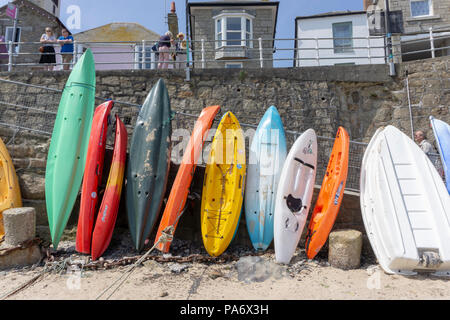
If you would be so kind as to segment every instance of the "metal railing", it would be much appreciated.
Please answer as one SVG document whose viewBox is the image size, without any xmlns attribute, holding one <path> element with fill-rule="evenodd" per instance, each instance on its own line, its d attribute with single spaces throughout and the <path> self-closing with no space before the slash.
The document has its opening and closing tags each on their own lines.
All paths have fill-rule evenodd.
<svg viewBox="0 0 450 320">
<path fill-rule="evenodd" d="M 386 63 L 386 45 L 383 37 L 322 38 L 243 39 L 239 40 L 207 40 L 203 39 L 190 42 L 189 54 L 181 61 L 168 61 L 171 68 L 178 67 L 186 68 L 186 64 L 191 68 L 200 68 L 223 67 L 223 62 L 232 63 L 245 63 L 246 67 L 251 64 L 256 68 L 293 66 L 328 65 L 343 63 L 368 64 L 375 63 Z M 138 42 L 82 42 L 74 41 L 74 49 L 71 62 L 65 64 L 59 59 L 53 66 L 60 68 L 65 65 L 73 66 L 86 48 L 92 48 L 95 56 L 97 68 L 104 69 L 156 69 L 161 61 L 156 57 L 160 53 L 151 49 L 156 42 L 143 40 Z M 20 67 L 35 67 L 44 65 L 37 63 L 42 55 L 54 55 L 50 53 L 41 53 L 37 50 L 42 44 L 38 42 L 10 42 L 0 42 L 0 46 L 6 47 L 6 52 L 0 54 L 0 68 L 11 71 Z M 352 45 L 348 47 L 336 46 L 334 41 L 351 40 Z M 60 58 L 59 45 L 55 44 L 56 58 Z M 174 53 L 173 49 L 170 53 Z"/>
</svg>

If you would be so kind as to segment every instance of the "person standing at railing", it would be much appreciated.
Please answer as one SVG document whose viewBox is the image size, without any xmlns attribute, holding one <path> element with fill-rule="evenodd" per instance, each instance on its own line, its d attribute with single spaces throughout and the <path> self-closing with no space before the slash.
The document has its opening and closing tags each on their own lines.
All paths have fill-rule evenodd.
<svg viewBox="0 0 450 320">
<path fill-rule="evenodd" d="M 441 164 L 438 159 L 432 156 L 434 154 L 438 154 L 438 153 L 431 143 L 427 140 L 426 134 L 422 131 L 419 131 L 415 132 L 414 137 L 416 142 L 422 150 L 430 159 L 435 166 L 441 177 L 444 177 L 444 173 L 443 168 Z"/>
<path fill-rule="evenodd" d="M 41 52 L 42 54 L 39 63 L 41 64 L 45 64 L 44 70 L 53 71 L 54 65 L 56 64 L 56 60 L 55 51 L 53 44 L 57 42 L 56 37 L 55 37 L 52 29 L 48 27 L 45 30 L 45 32 L 41 37 L 40 41 L 43 45 L 43 49 Z"/>
<path fill-rule="evenodd" d="M 184 34 L 180 32 L 177 36 L 176 49 L 176 62 L 177 60 L 176 67 L 178 69 L 182 69 L 185 64 L 186 64 L 187 58 L 187 43 L 185 39 L 184 38 Z"/>
<path fill-rule="evenodd" d="M 159 60 L 158 69 L 168 69 L 170 58 L 170 49 L 172 45 L 174 42 L 173 38 L 173 34 L 169 31 L 164 34 L 164 35 L 160 37 L 159 46 L 158 44 L 159 50 Z"/>
<path fill-rule="evenodd" d="M 63 66 L 63 70 L 68 70 L 70 69 L 70 65 L 72 61 L 73 55 L 74 47 L 73 43 L 74 39 L 72 35 L 67 29 L 63 28 L 62 31 L 62 36 L 58 38 L 57 42 L 62 46 L 61 49 L 61 53 Z"/>
<path fill-rule="evenodd" d="M 6 42 L 5 36 L 1 35 L 0 38 L 0 71 L 8 70 L 7 69 L 6 63 L 7 64 L 9 59 L 8 54 L 8 50 Z"/>
</svg>

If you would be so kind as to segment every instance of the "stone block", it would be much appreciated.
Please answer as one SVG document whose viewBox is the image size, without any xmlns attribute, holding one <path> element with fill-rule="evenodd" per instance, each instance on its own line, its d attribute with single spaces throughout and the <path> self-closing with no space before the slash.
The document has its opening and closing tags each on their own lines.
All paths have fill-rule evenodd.
<svg viewBox="0 0 450 320">
<path fill-rule="evenodd" d="M 20 267 L 32 265 L 37 263 L 41 260 L 42 256 L 40 248 L 37 244 L 33 246 L 28 248 L 22 249 L 17 249 L 9 251 L 7 247 L 0 247 L 0 269 L 8 269 L 16 267 Z"/>
<path fill-rule="evenodd" d="M 332 232 L 329 237 L 329 256 L 328 258 L 330 265 L 336 268 L 347 270 L 360 268 L 360 266 L 362 247 L 363 240 L 361 232 L 354 230 L 337 230 L 339 231 Z"/>
<path fill-rule="evenodd" d="M 34 208 L 13 208 L 3 212 L 3 218 L 5 233 L 5 242 L 4 244 L 8 247 L 14 247 L 19 245 L 28 240 L 31 240 L 35 238 L 36 214 Z"/>
</svg>

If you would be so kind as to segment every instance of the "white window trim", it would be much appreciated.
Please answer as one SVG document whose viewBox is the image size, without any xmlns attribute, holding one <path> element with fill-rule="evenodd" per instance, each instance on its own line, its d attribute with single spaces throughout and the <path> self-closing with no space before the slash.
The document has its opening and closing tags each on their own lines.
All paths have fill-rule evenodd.
<svg viewBox="0 0 450 320">
<path fill-rule="evenodd" d="M 414 16 L 412 10 L 412 2 L 416 2 L 423 1 L 425 0 L 410 0 L 410 13 L 412 18 L 417 18 L 433 16 L 433 1 L 431 0 L 427 0 L 429 5 L 429 14 L 427 15 L 420 15 Z"/>
<path fill-rule="evenodd" d="M 246 19 L 250 19 L 250 39 L 254 38 L 253 37 L 253 22 L 255 17 L 249 14 L 243 12 L 241 13 L 224 13 L 217 15 L 213 17 L 214 23 L 215 34 L 214 36 L 216 41 L 215 46 L 216 49 L 224 47 L 247 47 L 246 42 L 246 36 L 247 32 Z M 241 45 L 229 45 L 225 42 L 227 42 L 227 37 L 226 18 L 236 18 L 241 17 Z M 217 23 L 220 18 L 221 22 L 221 28 L 222 40 L 220 44 L 217 36 L 218 34 Z M 249 41 L 249 48 L 253 48 L 253 41 Z"/>
</svg>

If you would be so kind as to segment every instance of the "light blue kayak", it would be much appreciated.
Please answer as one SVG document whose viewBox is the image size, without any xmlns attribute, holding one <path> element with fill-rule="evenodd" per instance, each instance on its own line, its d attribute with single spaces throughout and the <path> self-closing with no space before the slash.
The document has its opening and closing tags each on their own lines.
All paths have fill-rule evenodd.
<svg viewBox="0 0 450 320">
<path fill-rule="evenodd" d="M 447 189 L 450 195 L 450 134 L 450 125 L 440 120 L 430 117 L 431 124 L 435 135 L 438 148 L 441 158 L 445 175 Z"/>
<path fill-rule="evenodd" d="M 274 216 L 276 193 L 281 172 L 287 155 L 286 138 L 281 118 L 276 108 L 277 107 L 271 106 L 262 119 L 258 127 L 250 148 L 250 156 L 248 168 L 247 181 L 245 199 L 245 209 L 247 228 L 253 245 L 256 250 L 265 251 L 270 245 L 274 237 Z"/>
</svg>

